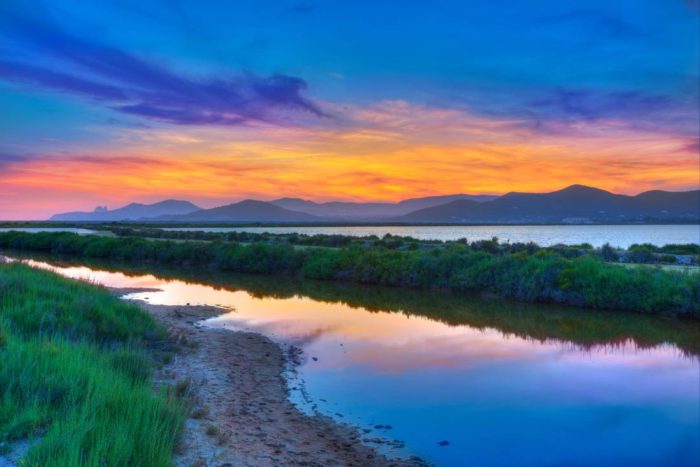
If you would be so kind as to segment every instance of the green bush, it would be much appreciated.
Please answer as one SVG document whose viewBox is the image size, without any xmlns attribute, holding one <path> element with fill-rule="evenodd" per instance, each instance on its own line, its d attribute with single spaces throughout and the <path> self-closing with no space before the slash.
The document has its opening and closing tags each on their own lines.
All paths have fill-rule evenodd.
<svg viewBox="0 0 700 467">
<path fill-rule="evenodd" d="M 0 235 L 0 246 L 38 251 L 70 251 L 73 256 L 101 257 L 141 263 L 149 262 L 178 266 L 194 266 L 249 273 L 280 273 L 317 279 L 346 281 L 393 286 L 487 292 L 528 302 L 554 302 L 593 308 L 604 308 L 656 313 L 688 313 L 700 315 L 700 298 L 697 293 L 698 273 L 664 270 L 650 267 L 630 268 L 606 262 L 618 260 L 618 252 L 608 245 L 595 252 L 586 246 L 541 248 L 533 244 L 501 244 L 495 239 L 471 243 L 449 242 L 438 247 L 398 249 L 397 237 L 385 237 L 379 245 L 376 238 L 368 245 L 352 243 L 347 247 L 333 248 L 319 247 L 297 248 L 287 242 L 267 241 L 246 244 L 220 241 L 204 242 L 156 241 L 133 237 L 111 238 L 70 234 L 34 234 L 10 232 Z M 632 249 L 630 255 L 655 255 L 646 244 Z M 51 314 L 45 318 L 51 326 Z M 90 309 L 90 304 L 86 303 L 83 308 Z"/>
</svg>

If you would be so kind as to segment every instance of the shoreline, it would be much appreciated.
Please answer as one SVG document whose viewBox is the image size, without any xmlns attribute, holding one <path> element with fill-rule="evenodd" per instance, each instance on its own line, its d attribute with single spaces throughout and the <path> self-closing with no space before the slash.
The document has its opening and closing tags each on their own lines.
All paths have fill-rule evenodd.
<svg viewBox="0 0 700 467">
<path fill-rule="evenodd" d="M 285 349 L 260 333 L 202 326 L 197 324 L 200 320 L 220 315 L 223 310 L 214 306 L 185 306 L 153 305 L 141 300 L 127 300 L 143 308 L 165 327 L 183 349 L 175 354 L 173 360 L 156 373 L 156 385 L 171 385 L 193 403 L 174 457 L 175 466 L 265 466 L 288 465 L 427 466 L 420 458 L 396 459 L 387 457 L 375 448 L 362 442 L 363 434 L 354 426 L 340 422 L 321 414 L 308 415 L 300 410 L 289 398 L 289 385 L 284 372 L 298 365 L 298 348 Z M 136 290 L 114 288 L 113 292 L 120 297 Z"/>
</svg>

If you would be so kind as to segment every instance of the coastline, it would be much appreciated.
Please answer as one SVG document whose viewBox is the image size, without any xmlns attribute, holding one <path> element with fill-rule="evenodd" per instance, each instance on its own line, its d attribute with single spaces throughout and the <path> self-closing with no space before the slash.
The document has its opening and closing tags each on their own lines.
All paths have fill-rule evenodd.
<svg viewBox="0 0 700 467">
<path fill-rule="evenodd" d="M 213 306 L 182 306 L 152 305 L 140 300 L 129 300 L 145 309 L 164 326 L 184 350 L 175 354 L 172 361 L 156 374 L 156 383 L 172 385 L 193 403 L 174 457 L 175 464 L 181 466 L 253 466 L 298 465 L 423 466 L 428 464 L 418 458 L 400 459 L 389 458 L 362 442 L 362 435 L 356 427 L 339 422 L 321 414 L 306 415 L 288 399 L 289 387 L 283 371 L 290 366 L 298 364 L 293 350 L 284 351 L 280 346 L 260 333 L 198 326 L 198 321 L 221 314 L 221 309 Z M 119 297 L 135 291 L 128 289 L 112 289 Z"/>
</svg>

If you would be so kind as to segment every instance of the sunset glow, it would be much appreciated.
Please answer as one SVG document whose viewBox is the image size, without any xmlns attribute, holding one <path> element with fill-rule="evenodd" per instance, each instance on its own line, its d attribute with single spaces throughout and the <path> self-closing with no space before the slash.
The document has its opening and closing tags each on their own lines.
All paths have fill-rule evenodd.
<svg viewBox="0 0 700 467">
<path fill-rule="evenodd" d="M 148 2 L 142 7 L 98 7 L 87 1 L 76 7 L 49 1 L 31 9 L 14 2 L 0 6 L 0 106 L 0 217 L 7 219 L 44 219 L 57 212 L 179 197 L 208 208 L 248 198 L 267 200 L 287 196 L 317 200 L 399 200 L 412 197 L 456 193 L 500 194 L 511 191 L 552 191 L 577 182 L 629 195 L 652 189 L 687 190 L 698 187 L 698 11 L 692 2 L 595 2 L 590 11 L 570 11 L 558 2 L 542 1 L 522 12 L 516 2 L 504 16 L 485 4 L 466 12 L 457 1 L 442 13 L 425 15 L 425 42 L 417 43 L 411 28 L 399 13 L 394 39 L 385 38 L 377 13 L 388 13 L 368 5 L 344 13 L 337 35 L 328 24 L 339 12 L 326 10 L 322 4 L 306 9 L 281 4 L 265 16 L 249 5 L 228 6 L 225 23 L 219 10 L 183 3 L 189 20 L 164 26 L 152 18 L 178 16 L 178 9 Z M 487 37 L 496 34 L 483 21 L 505 34 L 508 47 L 476 41 L 474 28 Z M 527 34 L 516 18 L 525 13 L 540 29 L 540 34 Z M 525 62 L 512 58 L 528 46 Z M 355 43 L 350 51 L 340 34 Z"/>
</svg>

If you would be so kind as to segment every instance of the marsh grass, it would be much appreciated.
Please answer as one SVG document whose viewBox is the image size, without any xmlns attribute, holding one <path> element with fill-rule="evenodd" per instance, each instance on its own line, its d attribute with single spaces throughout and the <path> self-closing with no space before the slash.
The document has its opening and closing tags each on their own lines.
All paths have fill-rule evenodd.
<svg viewBox="0 0 700 467">
<path fill-rule="evenodd" d="M 60 277 L 52 273 L 15 263 L 0 265 L 0 413 L 0 441 L 10 446 L 18 440 L 28 440 L 31 446 L 23 461 L 28 465 L 72 466 L 170 465 L 172 452 L 184 417 L 184 405 L 172 392 L 165 389 L 154 390 L 151 377 L 159 344 L 166 336 L 149 315 L 137 307 L 121 301 L 102 288 Z"/>
<path fill-rule="evenodd" d="M 70 233 L 35 233 L 9 232 L 0 234 L 0 247 L 62 254 L 80 257 L 187 267 L 196 266 L 217 270 L 251 273 L 279 273 L 306 278 L 425 289 L 445 289 L 460 292 L 485 292 L 525 302 L 549 302 L 588 308 L 671 314 L 700 317 L 700 274 L 692 271 L 673 271 L 650 266 L 624 267 L 606 262 L 600 254 L 585 248 L 572 257 L 570 249 L 540 248 L 533 244 L 500 244 L 495 240 L 471 242 L 452 242 L 439 248 L 401 250 L 377 243 L 366 246 L 354 244 L 349 247 L 296 249 L 293 245 L 276 243 L 194 242 L 151 241 L 137 237 L 108 238 L 95 236 L 81 236 Z"/>
</svg>

